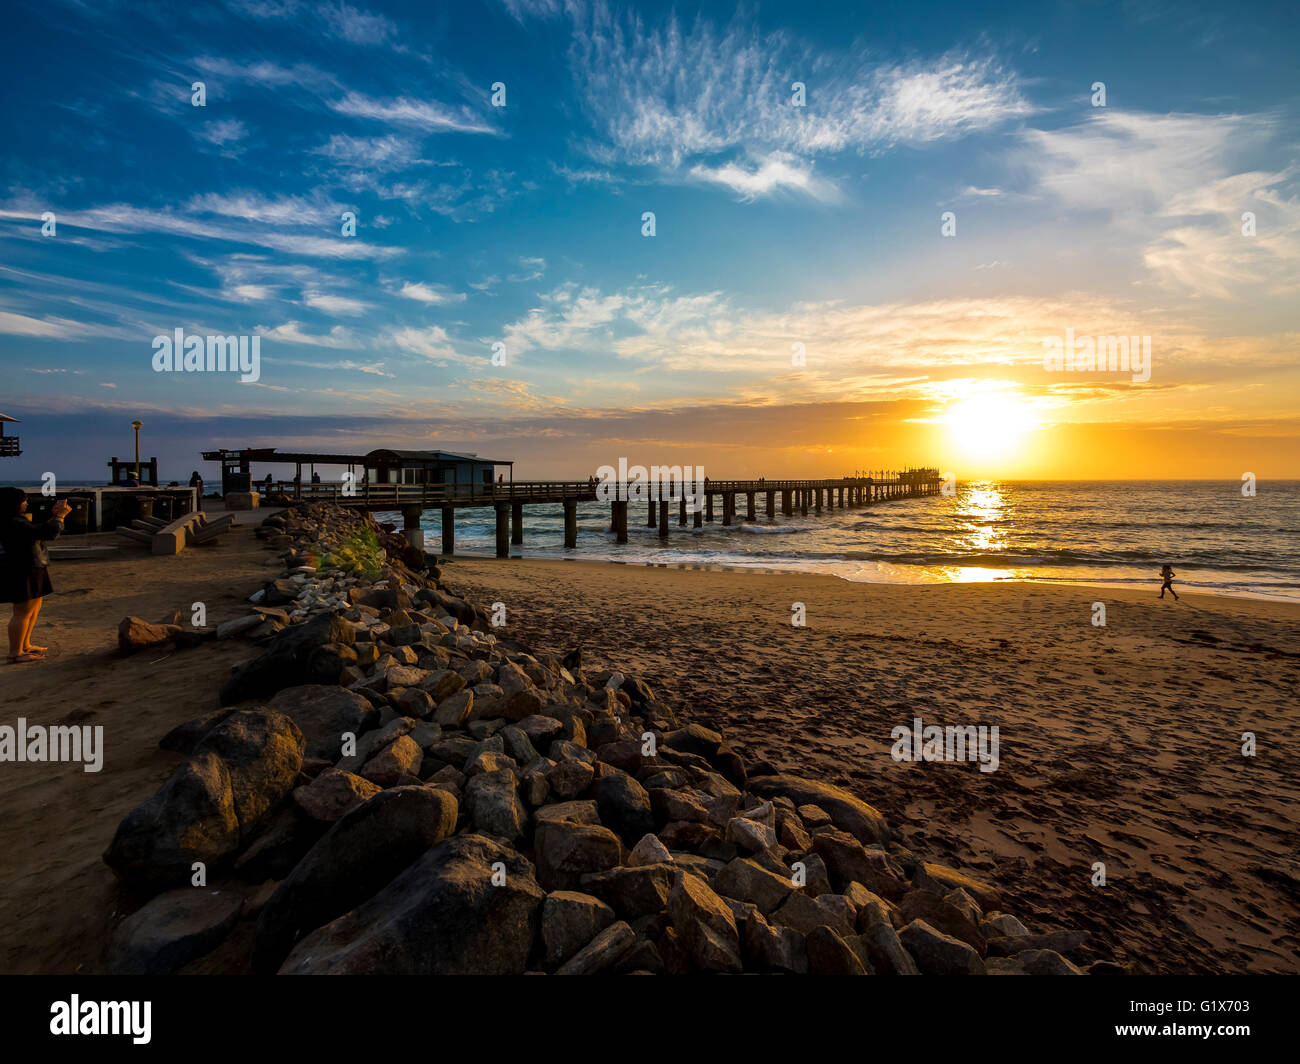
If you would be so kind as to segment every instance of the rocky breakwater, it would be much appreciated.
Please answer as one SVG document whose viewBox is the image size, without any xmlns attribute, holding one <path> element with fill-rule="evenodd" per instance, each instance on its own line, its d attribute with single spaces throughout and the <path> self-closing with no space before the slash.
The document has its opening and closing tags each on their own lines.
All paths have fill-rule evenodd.
<svg viewBox="0 0 1300 1064">
<path fill-rule="evenodd" d="M 170 972 L 209 954 L 209 969 L 289 973 L 551 973 L 1074 974 L 1120 970 L 1091 956 L 1082 933 L 1030 929 L 1005 910 L 995 885 L 927 861 L 896 843 L 880 813 L 843 789 L 741 758 L 720 732 L 676 718 L 641 677 L 583 666 L 580 649 L 558 658 L 494 634 L 484 613 L 443 586 L 437 565 L 367 519 L 336 507 L 309 503 L 267 520 L 261 530 L 281 571 L 260 592 L 243 632 L 261 651 L 236 668 L 219 695 L 223 708 L 176 728 L 161 743 L 188 757 L 157 793 L 124 818 L 104 858 L 121 879 L 126 907 L 139 906 L 117 927 L 108 964 L 118 972 Z"/>
</svg>

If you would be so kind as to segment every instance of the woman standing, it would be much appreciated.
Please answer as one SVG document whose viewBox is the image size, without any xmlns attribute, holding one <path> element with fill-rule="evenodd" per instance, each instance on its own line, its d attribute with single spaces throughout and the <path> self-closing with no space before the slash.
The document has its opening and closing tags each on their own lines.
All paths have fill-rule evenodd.
<svg viewBox="0 0 1300 1064">
<path fill-rule="evenodd" d="M 12 664 L 41 660 L 46 648 L 31 644 L 31 637 L 44 597 L 52 591 L 48 571 L 49 555 L 44 541 L 55 539 L 62 531 L 62 520 L 72 509 L 64 500 L 53 505 L 51 518 L 44 526 L 34 526 L 26 516 L 28 502 L 26 492 L 16 488 L 6 487 L 0 490 L 0 602 L 13 603 L 13 614 L 8 626 L 9 646 L 8 662 Z"/>
</svg>

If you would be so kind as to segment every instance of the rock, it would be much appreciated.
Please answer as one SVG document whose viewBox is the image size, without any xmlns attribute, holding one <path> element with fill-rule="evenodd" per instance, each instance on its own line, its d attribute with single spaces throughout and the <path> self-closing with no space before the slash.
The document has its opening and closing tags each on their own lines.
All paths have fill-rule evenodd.
<svg viewBox="0 0 1300 1064">
<path fill-rule="evenodd" d="M 707 972 L 740 972 L 742 968 L 739 945 L 739 936 L 731 910 L 701 878 L 680 871 L 668 899 L 668 909 L 675 929 L 685 951 L 696 969 Z"/>
<path fill-rule="evenodd" d="M 480 833 L 494 835 L 512 842 L 523 836 L 528 818 L 527 810 L 517 791 L 517 781 L 512 771 L 503 770 L 481 773 L 468 781 L 465 792 L 465 803 L 468 822 Z"/>
<path fill-rule="evenodd" d="M 591 764 L 581 760 L 566 760 L 558 763 L 545 773 L 551 792 L 561 799 L 572 799 L 583 793 L 591 785 L 595 773 Z"/>
<path fill-rule="evenodd" d="M 622 918 L 633 920 L 659 913 L 664 909 L 678 873 L 673 863 L 633 867 L 617 867 L 605 872 L 583 875 L 579 881 L 582 888 L 612 905 Z"/>
<path fill-rule="evenodd" d="M 991 913 L 980 923 L 980 930 L 988 940 L 999 936 L 1018 936 L 1031 934 L 1028 928 L 1017 918 L 1008 914 L 998 913 Z"/>
<path fill-rule="evenodd" d="M 807 956 L 804 947 L 804 936 L 789 926 L 772 927 L 758 910 L 754 909 L 746 915 L 742 928 L 743 951 L 749 968 L 793 974 L 808 972 Z"/>
<path fill-rule="evenodd" d="M 920 972 L 912 958 L 903 946 L 893 926 L 887 922 L 873 924 L 859 936 L 866 948 L 875 971 L 880 974 L 907 975 L 919 975 Z"/>
<path fill-rule="evenodd" d="M 914 919 L 898 932 L 899 940 L 924 974 L 937 975 L 984 974 L 984 965 L 978 953 L 964 941 L 942 933 L 922 919 Z"/>
<path fill-rule="evenodd" d="M 715 890 L 728 897 L 754 904 L 764 916 L 769 916 L 786 901 L 794 889 L 791 879 L 768 870 L 749 858 L 737 857 L 726 865 L 715 877 L 712 884 Z"/>
<path fill-rule="evenodd" d="M 615 831 L 628 846 L 655 830 L 655 821 L 648 792 L 633 778 L 624 772 L 616 772 L 595 781 L 591 788 L 603 824 Z"/>
<path fill-rule="evenodd" d="M 293 800 L 309 816 L 316 820 L 333 823 L 380 792 L 382 788 L 366 779 L 331 767 L 323 772 L 307 785 L 295 789 L 292 793 Z"/>
<path fill-rule="evenodd" d="M 216 627 L 216 639 L 223 640 L 244 633 L 260 626 L 264 619 L 262 615 L 256 613 L 224 622 Z"/>
<path fill-rule="evenodd" d="M 575 954 L 616 920 L 614 910 L 597 898 L 590 895 L 573 891 L 554 891 L 548 895 L 542 907 L 541 922 L 541 936 L 544 949 L 544 963 L 549 969 L 558 966 Z"/>
<path fill-rule="evenodd" d="M 535 831 L 534 848 L 538 880 L 546 890 L 573 890 L 579 888 L 583 874 L 601 872 L 617 866 L 623 852 L 618 838 L 613 832 L 602 826 L 565 820 L 539 821 Z"/>
<path fill-rule="evenodd" d="M 858 882 L 874 893 L 894 900 L 900 897 L 907 891 L 907 883 L 902 879 L 901 869 L 897 869 L 882 848 L 864 846 L 850 833 L 828 827 L 812 835 L 813 852 L 824 861 L 831 882 L 835 889 L 843 891 L 853 882 Z"/>
<path fill-rule="evenodd" d="M 198 744 L 211 730 L 234 712 L 234 708 L 226 707 L 207 713 L 176 726 L 159 741 L 159 748 L 178 752 L 187 756 L 191 755 Z"/>
<path fill-rule="evenodd" d="M 557 971 L 556 975 L 589 975 L 604 971 L 612 967 L 635 942 L 636 936 L 627 923 L 620 921 L 604 929 L 585 947 Z"/>
<path fill-rule="evenodd" d="M 424 787 L 400 787 L 383 791 L 337 821 L 282 882 L 259 917 L 254 962 L 255 971 L 276 971 L 297 939 L 365 901 L 421 855 L 454 832 L 457 819 L 457 801 L 445 791 Z"/>
<path fill-rule="evenodd" d="M 127 883 L 156 891 L 190 882 L 193 862 L 200 861 L 212 869 L 240 846 L 240 830 L 228 767 L 218 755 L 207 750 L 177 768 L 156 794 L 126 815 L 118 827 L 103 860 Z"/>
<path fill-rule="evenodd" d="M 664 734 L 661 745 L 674 749 L 694 754 L 710 761 L 722 744 L 722 734 L 698 724 L 689 724 L 684 728 Z"/>
<path fill-rule="evenodd" d="M 527 861 L 512 849 L 479 835 L 459 835 L 435 846 L 369 900 L 299 942 L 281 969 L 282 974 L 518 975 L 525 971 L 539 923 L 544 896 Z M 504 883 L 494 886 L 494 865 L 504 865 Z"/>
<path fill-rule="evenodd" d="M 506 694 L 501 709 L 501 715 L 509 720 L 517 722 L 540 713 L 544 706 L 543 699 L 536 690 L 530 689 Z"/>
<path fill-rule="evenodd" d="M 361 770 L 361 775 L 381 787 L 395 786 L 404 775 L 417 776 L 424 756 L 421 749 L 408 734 L 400 736 L 369 760 Z"/>
<path fill-rule="evenodd" d="M 1023 969 L 1030 975 L 1084 975 L 1083 971 L 1059 953 L 1049 949 L 1032 949 L 1016 954 L 1014 959 L 1019 962 Z"/>
<path fill-rule="evenodd" d="M 829 901 L 811 898 L 801 892 L 794 892 L 773 914 L 770 922 L 775 926 L 789 926 L 807 935 L 817 926 L 827 926 L 846 938 L 856 933 L 854 923 L 847 916 L 843 908 Z M 838 896 L 828 895 L 828 899 Z"/>
<path fill-rule="evenodd" d="M 332 685 L 315 684 L 290 687 L 281 690 L 270 700 L 269 707 L 290 717 L 303 734 L 306 743 L 305 756 L 323 758 L 333 761 L 339 759 L 344 732 L 358 736 L 377 725 L 379 714 L 365 698 L 355 692 Z"/>
<path fill-rule="evenodd" d="M 474 704 L 474 693 L 468 690 L 464 690 L 451 695 L 439 702 L 433 713 L 433 720 L 443 727 L 460 727 L 467 721 L 471 714 Z"/>
<path fill-rule="evenodd" d="M 246 844 L 241 840 L 242 849 L 235 860 L 232 869 L 235 875 L 246 881 L 257 883 L 272 879 L 278 881 L 284 879 L 328 829 L 330 824 L 310 818 L 293 803 L 289 803 L 273 814 Z"/>
<path fill-rule="evenodd" d="M 960 888 L 977 901 L 981 908 L 987 911 L 997 909 L 1001 902 L 1000 893 L 996 888 L 974 877 L 950 868 L 929 862 L 922 862 L 914 879 L 915 885 L 930 889 L 941 895 Z"/>
<path fill-rule="evenodd" d="M 987 951 L 986 941 L 976 926 L 966 915 L 943 899 L 925 890 L 918 889 L 910 892 L 903 898 L 899 906 L 899 918 L 905 923 L 921 918 L 930 926 L 946 934 L 964 941 L 981 956 Z"/>
<path fill-rule="evenodd" d="M 767 825 L 738 816 L 728 822 L 725 839 L 734 843 L 743 850 L 750 853 L 773 849 L 777 844 L 777 837 L 775 831 Z"/>
<path fill-rule="evenodd" d="M 423 680 L 421 686 L 432 698 L 437 705 L 441 703 L 466 687 L 466 683 L 463 677 L 453 671 L 445 669 L 432 672 Z"/>
<path fill-rule="evenodd" d="M 524 718 L 515 725 L 529 740 L 536 749 L 547 749 L 552 740 L 563 734 L 563 726 L 562 722 L 552 717 L 536 714 L 531 716 Z"/>
<path fill-rule="evenodd" d="M 1059 953 L 1067 953 L 1082 946 L 1090 936 L 1086 931 L 1060 931 L 1051 933 L 1001 936 L 987 941 L 989 955 L 1009 956 L 1028 951 L 1053 951 Z"/>
<path fill-rule="evenodd" d="M 571 801 L 549 804 L 538 809 L 535 814 L 535 823 L 539 826 L 544 823 L 569 822 L 600 826 L 600 823 L 595 801 L 586 801 Z"/>
<path fill-rule="evenodd" d="M 108 960 L 109 971 L 115 975 L 168 975 L 187 963 L 210 952 L 225 939 L 238 920 L 243 906 L 242 898 L 236 893 L 205 888 L 183 887 L 159 894 L 121 923 L 113 937 Z"/>
<path fill-rule="evenodd" d="M 750 790 L 763 798 L 787 797 L 798 805 L 810 804 L 822 808 L 836 827 L 849 833 L 866 845 L 874 844 L 887 845 L 889 841 L 889 830 L 886 822 L 879 812 L 847 791 L 834 785 L 805 779 L 791 775 L 762 776 L 750 782 Z"/>
<path fill-rule="evenodd" d="M 517 726 L 511 724 L 501 729 L 500 733 L 504 743 L 505 752 L 519 765 L 525 765 L 537 759 L 539 755 L 526 733 Z"/>
<path fill-rule="evenodd" d="M 977 927 L 982 919 L 982 913 L 980 907 L 975 901 L 965 890 L 959 888 L 949 892 L 943 896 L 943 901 L 957 910 L 970 921 L 972 925 Z"/>
<path fill-rule="evenodd" d="M 233 713 L 205 736 L 196 749 L 196 755 L 209 751 L 221 757 L 227 767 L 234 804 L 241 834 L 246 836 L 293 789 L 302 766 L 305 744 L 302 733 L 287 715 L 269 710 L 243 710 Z"/>
<path fill-rule="evenodd" d="M 142 650 L 163 645 L 181 633 L 181 626 L 173 624 L 152 624 L 134 616 L 128 616 L 121 621 L 118 628 L 118 647 L 121 654 L 130 654 Z"/>
<path fill-rule="evenodd" d="M 647 833 L 634 845 L 627 858 L 627 864 L 633 867 L 665 863 L 671 863 L 673 859 L 669 851 L 653 833 Z"/>
<path fill-rule="evenodd" d="M 335 614 L 321 614 L 299 625 L 288 627 L 274 636 L 262 655 L 238 668 L 221 690 L 221 705 L 231 705 L 250 700 L 268 698 L 284 688 L 306 684 L 324 683 L 333 684 L 338 680 L 337 659 L 313 658 L 314 652 L 330 644 L 349 646 L 355 641 L 355 632 L 351 624 Z"/>
<path fill-rule="evenodd" d="M 805 937 L 805 947 L 808 959 L 809 975 L 864 975 L 871 974 L 847 943 L 828 926 L 819 926 L 812 929 Z"/>
</svg>

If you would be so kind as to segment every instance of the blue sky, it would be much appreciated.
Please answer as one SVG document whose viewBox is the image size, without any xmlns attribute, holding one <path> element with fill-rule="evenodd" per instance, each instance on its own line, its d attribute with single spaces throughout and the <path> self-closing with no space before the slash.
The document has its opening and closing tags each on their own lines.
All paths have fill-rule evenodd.
<svg viewBox="0 0 1300 1064">
<path fill-rule="evenodd" d="M 194 5 L 53 1 L 13 11 L 0 50 L 4 149 L 0 172 L 0 411 L 22 418 L 26 455 L 0 469 L 5 478 L 96 475 L 109 454 L 128 451 L 132 417 L 146 421 L 144 449 L 180 477 L 210 445 L 366 450 L 386 443 L 466 449 L 517 458 L 519 476 L 576 476 L 615 460 L 693 462 L 725 474 L 825 473 L 922 460 L 961 461 L 960 442 L 937 431 L 950 404 L 989 394 L 1032 410 L 1041 445 L 1024 447 L 1015 471 L 1048 475 L 1195 475 L 1223 454 L 1281 472 L 1295 457 L 1298 258 L 1296 17 L 1293 5 L 1206 7 L 1167 4 L 861 5 L 815 3 L 694 6 L 541 0 L 406 4 L 240 0 Z M 1057 380 L 1040 373 L 1041 337 L 1067 329 L 1154 335 L 1161 361 L 1142 390 L 1118 378 Z M 153 372 L 151 339 L 181 327 L 188 333 L 261 336 L 261 378 Z M 1260 231 L 1244 240 L 1237 217 L 1256 212 Z M 957 237 L 940 236 L 941 211 L 957 214 Z M 1090 102 L 1095 81 L 1106 83 L 1106 107 Z M 791 368 L 793 344 L 804 344 L 808 364 Z M 356 236 L 341 234 L 343 212 L 357 216 Z M 655 212 L 656 235 L 642 236 L 644 211 Z M 489 362 L 495 342 L 505 343 L 506 366 Z M 207 105 L 192 106 L 193 82 L 203 82 Z"/>
</svg>

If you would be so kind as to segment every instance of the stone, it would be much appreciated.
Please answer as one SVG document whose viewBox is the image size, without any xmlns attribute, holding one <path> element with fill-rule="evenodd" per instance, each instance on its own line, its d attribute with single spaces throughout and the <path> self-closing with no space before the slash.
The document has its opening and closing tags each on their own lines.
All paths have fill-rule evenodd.
<svg viewBox="0 0 1300 1064">
<path fill-rule="evenodd" d="M 306 814 L 316 820 L 333 823 L 381 791 L 380 786 L 364 778 L 331 767 L 323 772 L 307 785 L 296 788 L 292 793 L 293 800 Z"/>
<path fill-rule="evenodd" d="M 221 705 L 231 705 L 246 701 L 269 698 L 283 688 L 316 683 L 336 684 L 339 676 L 337 658 L 314 656 L 315 652 L 332 643 L 350 647 L 355 641 L 355 630 L 349 622 L 334 614 L 321 614 L 298 625 L 291 626 L 276 634 L 260 656 L 240 666 L 222 688 L 220 696 Z"/>
<path fill-rule="evenodd" d="M 557 971 L 556 975 L 590 975 L 612 968 L 636 940 L 636 936 L 627 922 L 619 921 L 603 930 L 587 945 Z"/>
<path fill-rule="evenodd" d="M 420 686 L 430 695 L 437 705 L 441 703 L 466 687 L 466 683 L 463 677 L 453 671 L 444 669 L 432 672 L 423 680 Z M 438 721 L 445 726 L 446 721 Z"/>
<path fill-rule="evenodd" d="M 845 940 L 827 925 L 813 928 L 805 937 L 805 945 L 808 961 L 809 975 L 864 975 L 871 974 Z"/>
<path fill-rule="evenodd" d="M 159 742 L 159 748 L 178 752 L 188 756 L 193 753 L 199 742 L 215 727 L 235 711 L 232 707 L 224 707 L 199 716 L 174 727 Z"/>
<path fill-rule="evenodd" d="M 836 827 L 849 833 L 865 845 L 887 845 L 890 837 L 886 821 L 878 811 L 840 787 L 791 775 L 774 775 L 755 778 L 750 784 L 750 791 L 764 798 L 786 797 L 798 805 L 811 804 L 819 807 L 826 812 Z"/>
<path fill-rule="evenodd" d="M 749 968 L 793 974 L 806 973 L 808 969 L 807 957 L 804 946 L 804 936 L 791 927 L 772 927 L 758 910 L 754 909 L 747 914 L 741 926 L 743 950 Z"/>
<path fill-rule="evenodd" d="M 515 774 L 507 769 L 482 773 L 468 780 L 465 790 L 465 808 L 468 822 L 480 833 L 496 836 L 511 842 L 522 838 L 528 821 L 527 809 L 518 793 Z"/>
<path fill-rule="evenodd" d="M 848 920 L 842 907 L 830 902 L 823 903 L 820 899 L 813 899 L 800 892 L 795 892 L 772 914 L 770 922 L 775 926 L 789 926 L 806 935 L 819 926 L 828 926 L 843 937 L 851 936 L 857 932 L 853 922 Z"/>
<path fill-rule="evenodd" d="M 423 757 L 422 748 L 407 734 L 400 736 L 370 759 L 360 771 L 360 775 L 381 787 L 393 787 L 405 776 L 418 776 Z"/>
<path fill-rule="evenodd" d="M 737 816 L 728 822 L 725 837 L 727 841 L 735 843 L 741 850 L 751 853 L 773 849 L 778 843 L 776 833 L 773 829 L 765 824 Z"/>
<path fill-rule="evenodd" d="M 1030 931 L 1021 921 L 1012 915 L 1000 913 L 991 913 L 980 923 L 980 929 L 987 939 L 1002 936 L 1013 936 L 1030 935 Z"/>
<path fill-rule="evenodd" d="M 592 783 L 595 773 L 591 763 L 579 760 L 564 760 L 545 772 L 550 791 L 558 797 L 565 800 L 572 799 L 583 793 Z"/>
<path fill-rule="evenodd" d="M 984 965 L 978 953 L 966 942 L 943 933 L 921 919 L 914 919 L 898 932 L 899 939 L 922 973 L 932 975 L 984 974 Z"/>
<path fill-rule="evenodd" d="M 262 624 L 264 619 L 262 615 L 255 613 L 228 621 L 216 626 L 216 638 L 222 640 L 230 638 L 249 631 L 258 627 Z"/>
<path fill-rule="evenodd" d="M 458 802 L 446 791 L 426 787 L 399 787 L 381 792 L 337 821 L 282 882 L 259 916 L 253 962 L 256 972 L 276 971 L 295 941 L 365 901 L 428 850 L 455 832 Z"/>
<path fill-rule="evenodd" d="M 556 967 L 571 957 L 617 920 L 614 910 L 596 897 L 575 891 L 553 891 L 546 897 L 541 914 L 541 937 L 544 950 L 543 963 L 549 968 Z"/>
<path fill-rule="evenodd" d="M 768 870 L 752 859 L 744 857 L 737 857 L 726 865 L 713 880 L 712 885 L 715 890 L 728 897 L 754 904 L 764 916 L 769 916 L 784 903 L 794 890 L 791 879 Z"/>
<path fill-rule="evenodd" d="M 358 736 L 376 726 L 380 716 L 369 701 L 357 693 L 332 685 L 315 684 L 283 688 L 270 700 L 269 707 L 288 716 L 303 734 L 306 744 L 304 756 L 337 760 L 340 755 L 343 735 L 349 733 Z"/>
<path fill-rule="evenodd" d="M 656 864 L 669 863 L 673 861 L 671 854 L 654 833 L 647 833 L 634 845 L 628 855 L 627 864 L 633 867 Z"/>
<path fill-rule="evenodd" d="M 918 889 L 908 893 L 899 904 L 899 918 L 904 924 L 921 918 L 930 926 L 946 934 L 964 941 L 981 956 L 987 951 L 986 941 L 976 925 L 964 914 L 942 898 L 926 890 Z"/>
<path fill-rule="evenodd" d="M 813 852 L 824 861 L 833 888 L 843 891 L 851 882 L 858 882 L 872 892 L 894 900 L 902 896 L 908 886 L 883 849 L 865 846 L 849 833 L 838 829 L 827 828 L 818 831 L 812 836 Z"/>
<path fill-rule="evenodd" d="M 228 769 L 223 759 L 210 751 L 200 753 L 178 768 L 153 796 L 130 812 L 120 823 L 103 859 L 124 881 L 156 892 L 190 882 L 192 864 L 197 861 L 213 867 L 235 851 L 240 843 L 240 828 Z"/>
<path fill-rule="evenodd" d="M 621 917 L 632 920 L 658 913 L 664 909 L 678 873 L 672 863 L 631 867 L 616 867 L 604 872 L 583 875 L 580 879 L 580 887 L 612 905 Z"/>
<path fill-rule="evenodd" d="M 519 721 L 515 726 L 528 738 L 536 749 L 547 749 L 552 740 L 563 734 L 563 726 L 562 722 L 552 717 L 539 714 L 535 714 Z"/>
<path fill-rule="evenodd" d="M 738 931 L 731 910 L 703 880 L 691 873 L 679 872 L 668 899 L 668 908 L 674 928 L 695 969 L 705 972 L 740 972 L 742 968 Z"/>
<path fill-rule="evenodd" d="M 626 845 L 633 846 L 637 840 L 654 831 L 655 821 L 648 792 L 632 777 L 625 772 L 616 771 L 595 781 L 591 788 L 592 796 L 596 802 L 602 823 L 616 832 Z"/>
<path fill-rule="evenodd" d="M 129 654 L 166 644 L 182 632 L 180 625 L 170 624 L 152 624 L 134 616 L 128 616 L 121 621 L 118 628 L 118 647 L 121 654 Z"/>
<path fill-rule="evenodd" d="M 1014 958 L 1029 975 L 1084 975 L 1082 970 L 1058 952 L 1048 949 L 1031 949 L 1016 954 Z"/>
<path fill-rule="evenodd" d="M 502 728 L 500 733 L 503 740 L 505 753 L 509 755 L 518 765 L 525 765 L 537 759 L 539 755 L 526 733 L 517 726 L 509 725 Z"/>
<path fill-rule="evenodd" d="M 914 878 L 915 885 L 928 888 L 940 894 L 945 894 L 956 889 L 961 889 L 977 901 L 983 910 L 996 910 L 1001 902 L 1000 893 L 997 888 L 983 881 L 953 869 L 930 862 L 922 862 Z"/>
<path fill-rule="evenodd" d="M 1000 936 L 987 941 L 989 955 L 1008 956 L 1028 951 L 1053 951 L 1059 953 L 1067 953 L 1082 946 L 1090 936 L 1087 931 L 1060 931 L 1038 934 L 1030 934 L 1010 936 Z"/>
<path fill-rule="evenodd" d="M 534 817 L 536 824 L 563 822 L 579 823 L 599 826 L 600 822 L 595 802 L 588 800 L 583 801 L 568 801 L 544 805 L 537 810 Z"/>
<path fill-rule="evenodd" d="M 619 865 L 622 854 L 622 846 L 617 836 L 610 830 L 597 824 L 577 823 L 567 820 L 538 821 L 534 839 L 534 849 L 538 881 L 546 890 L 575 890 L 579 888 L 584 874 L 602 872 Z"/>
<path fill-rule="evenodd" d="M 169 975 L 187 963 L 210 952 L 224 940 L 236 924 L 243 908 L 242 898 L 235 892 L 205 888 L 184 887 L 159 894 L 122 922 L 112 937 L 107 967 L 113 975 Z"/>
<path fill-rule="evenodd" d="M 294 949 L 281 969 L 282 974 L 516 975 L 526 972 L 545 897 L 528 862 L 515 851 L 481 835 L 459 835 L 435 846 L 377 893 L 340 918 L 308 935 Z M 505 864 L 504 884 L 493 885 L 495 864 Z"/>
<path fill-rule="evenodd" d="M 903 946 L 894 927 L 889 922 L 879 922 L 868 927 L 859 937 L 865 946 L 874 969 L 878 974 L 907 975 L 919 975 L 920 972 L 911 956 Z"/>
</svg>

